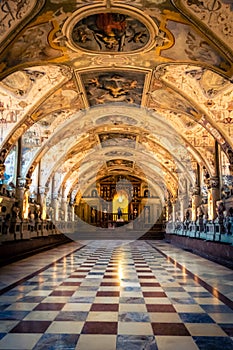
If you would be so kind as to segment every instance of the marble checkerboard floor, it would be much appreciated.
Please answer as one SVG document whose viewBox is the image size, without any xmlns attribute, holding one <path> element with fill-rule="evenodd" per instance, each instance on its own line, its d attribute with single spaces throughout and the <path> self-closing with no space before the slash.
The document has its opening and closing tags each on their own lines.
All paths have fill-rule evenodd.
<svg viewBox="0 0 233 350">
<path fill-rule="evenodd" d="M 126 242 L 96 241 L 83 244 L 74 243 L 65 247 L 40 254 L 2 268 L 0 273 L 2 293 L 0 297 L 0 349 L 9 350 L 122 350 L 208 350 L 233 350 L 233 312 L 230 301 L 231 295 L 230 288 L 233 283 L 233 271 L 159 241 L 142 241 Z M 206 277 L 208 287 L 214 286 L 214 295 L 200 281 L 204 282 Z M 220 294 L 216 287 L 221 287 L 221 279 L 227 282 Z M 228 293 L 225 304 L 219 296 Z M 195 269 L 194 273 L 190 275 L 187 270 Z M 222 278 L 223 270 L 226 278 Z"/>
</svg>

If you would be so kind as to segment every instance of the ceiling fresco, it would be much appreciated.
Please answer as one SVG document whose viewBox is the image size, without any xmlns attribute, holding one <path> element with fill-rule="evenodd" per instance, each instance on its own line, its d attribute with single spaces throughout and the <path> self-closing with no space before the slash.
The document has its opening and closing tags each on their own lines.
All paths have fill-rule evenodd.
<svg viewBox="0 0 233 350">
<path fill-rule="evenodd" d="M 145 73 L 126 70 L 125 72 L 121 70 L 111 71 L 107 71 L 103 72 L 93 72 L 81 73 L 81 79 L 84 85 L 85 90 L 88 102 L 91 107 L 97 104 L 102 104 L 120 102 L 136 105 L 140 105 L 142 100 L 143 89 L 145 81 Z"/>
<path fill-rule="evenodd" d="M 101 142 L 101 147 L 124 147 L 135 148 L 136 146 L 136 135 L 127 134 L 117 133 L 109 133 L 107 134 L 99 134 L 100 144 Z"/>
<path fill-rule="evenodd" d="M 141 49 L 148 43 L 150 34 L 145 25 L 136 19 L 121 13 L 117 13 L 108 12 L 106 13 L 100 13 L 89 16 L 79 21 L 74 27 L 72 31 L 72 40 L 75 45 L 86 50 L 92 51 L 121 52 L 129 52 Z"/>
<path fill-rule="evenodd" d="M 225 172 L 233 163 L 231 155 L 233 150 L 233 50 L 232 46 L 233 28 L 233 6 L 231 0 L 92 0 L 37 0 L 8 1 L 2 0 L 0 4 L 0 131 L 1 150 L 0 169 L 6 168 L 5 179 L 14 179 L 16 146 L 21 142 L 22 148 L 22 175 L 32 179 L 31 192 L 36 185 L 36 177 L 40 168 L 40 185 L 51 188 L 52 178 L 56 180 L 55 188 L 58 194 L 65 190 L 66 194 L 80 190 L 80 184 L 86 181 L 85 188 L 91 185 L 96 173 L 104 177 L 112 173 L 133 174 L 155 184 L 160 195 L 167 190 L 174 196 L 185 187 L 184 182 L 190 187 L 194 187 L 197 164 L 212 176 L 216 175 L 214 154 L 217 141 L 226 165 Z"/>
<path fill-rule="evenodd" d="M 206 1 L 194 0 L 173 0 L 174 4 L 186 15 L 190 15 L 197 20 L 198 19 L 202 28 L 208 28 L 208 33 L 211 37 L 211 31 L 215 34 L 216 38 L 221 40 L 222 44 L 233 39 L 233 17 L 232 13 L 233 9 L 233 4 L 231 0 L 223 0 L 219 1 L 211 0 Z"/>
<path fill-rule="evenodd" d="M 18 128 L 21 123 L 27 118 L 27 124 L 33 124 L 33 122 L 29 116 L 32 110 L 49 94 L 61 84 L 65 82 L 67 79 L 62 72 L 62 68 L 48 65 L 47 67 L 36 67 L 11 74 L 0 83 L 1 118 L 2 122 L 1 139 L 1 143 L 9 135 L 12 130 Z"/>
<path fill-rule="evenodd" d="M 171 58 L 175 60 L 186 61 L 201 62 L 205 66 L 214 66 L 223 72 L 227 72 L 232 67 L 229 61 L 221 55 L 219 53 L 210 43 L 193 30 L 190 26 L 185 23 L 181 23 L 172 21 L 167 21 L 167 28 L 172 34 L 174 38 L 174 43 L 175 43 L 172 47 L 162 51 L 162 57 Z"/>
<path fill-rule="evenodd" d="M 128 167 L 132 168 L 133 166 L 133 162 L 131 161 L 129 161 L 125 159 L 114 159 L 107 161 L 106 165 L 108 166 L 106 167 L 110 167 L 121 166 Z"/>
<path fill-rule="evenodd" d="M 8 0 L 2 0 L 0 6 L 0 35 L 2 39 L 0 50 L 2 50 L 9 40 L 9 33 L 14 37 L 18 31 L 19 32 L 21 26 L 30 20 L 34 15 L 43 5 L 45 1 L 39 0 L 29 0 L 31 1 L 24 0 L 20 1 Z"/>
</svg>

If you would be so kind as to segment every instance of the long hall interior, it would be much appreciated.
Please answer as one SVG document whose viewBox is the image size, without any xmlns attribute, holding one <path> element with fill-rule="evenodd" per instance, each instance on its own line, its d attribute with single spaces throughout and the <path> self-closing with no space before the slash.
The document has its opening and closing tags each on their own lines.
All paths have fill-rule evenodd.
<svg viewBox="0 0 233 350">
<path fill-rule="evenodd" d="M 206 350 L 233 349 L 233 86 L 233 0 L 204 0 L 1 0 L 0 5 L 0 334 L 0 349 L 9 350 L 143 350 Z"/>
</svg>

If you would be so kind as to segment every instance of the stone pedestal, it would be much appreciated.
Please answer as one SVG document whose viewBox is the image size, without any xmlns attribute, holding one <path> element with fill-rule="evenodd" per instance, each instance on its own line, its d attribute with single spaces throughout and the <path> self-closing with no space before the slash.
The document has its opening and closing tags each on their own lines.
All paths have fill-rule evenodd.
<svg viewBox="0 0 233 350">
<path fill-rule="evenodd" d="M 206 226 L 206 240 L 211 241 L 221 241 L 220 225 L 218 224 L 212 223 L 208 223 Z"/>
<path fill-rule="evenodd" d="M 41 226 L 42 236 L 48 236 L 49 234 L 47 221 L 46 220 L 42 220 L 41 222 Z"/>
<path fill-rule="evenodd" d="M 28 221 L 22 221 L 21 226 L 21 238 L 24 239 L 30 239 L 31 237 L 31 233 L 29 229 L 29 226 Z"/>
<path fill-rule="evenodd" d="M 37 236 L 42 236 L 42 222 L 39 218 L 37 219 L 36 220 L 36 225 L 35 223 L 36 227 Z"/>
<path fill-rule="evenodd" d="M 189 237 L 196 237 L 196 234 L 197 228 L 196 224 L 193 220 L 190 225 Z"/>
</svg>

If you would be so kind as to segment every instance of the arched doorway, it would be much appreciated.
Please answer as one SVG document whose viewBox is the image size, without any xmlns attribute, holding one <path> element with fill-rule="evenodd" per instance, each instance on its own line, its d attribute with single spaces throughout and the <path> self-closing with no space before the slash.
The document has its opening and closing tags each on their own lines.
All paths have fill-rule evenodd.
<svg viewBox="0 0 233 350">
<path fill-rule="evenodd" d="M 118 211 L 120 207 L 120 209 L 122 214 L 121 216 L 121 220 L 128 221 L 128 209 L 129 201 L 127 192 L 124 190 L 119 190 L 114 196 L 112 202 L 113 221 L 117 221 L 119 219 L 118 216 Z"/>
</svg>

